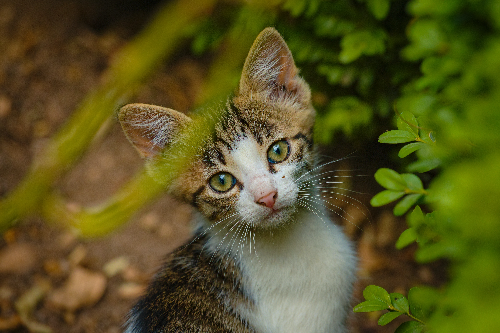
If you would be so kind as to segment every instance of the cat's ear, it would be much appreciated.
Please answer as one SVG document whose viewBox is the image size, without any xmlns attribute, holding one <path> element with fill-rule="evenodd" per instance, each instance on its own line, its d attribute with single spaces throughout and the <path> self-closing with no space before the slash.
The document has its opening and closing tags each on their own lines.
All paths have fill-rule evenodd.
<svg viewBox="0 0 500 333">
<path fill-rule="evenodd" d="M 270 27 L 265 29 L 258 35 L 251 48 L 245 62 L 240 82 L 238 95 L 250 95 L 254 93 L 264 93 L 271 98 L 290 97 L 298 101 L 308 103 L 310 98 L 310 91 L 308 86 L 305 82 L 298 74 L 298 70 L 294 62 L 291 52 L 280 34 L 273 28 Z"/>
<path fill-rule="evenodd" d="M 174 140 L 180 129 L 190 122 L 190 118 L 182 113 L 178 112 L 174 110 L 157 106 L 144 104 L 130 104 L 121 108 L 118 115 L 119 120 L 124 131 L 128 139 L 143 157 L 149 158 L 157 155 L 170 143 Z"/>
</svg>

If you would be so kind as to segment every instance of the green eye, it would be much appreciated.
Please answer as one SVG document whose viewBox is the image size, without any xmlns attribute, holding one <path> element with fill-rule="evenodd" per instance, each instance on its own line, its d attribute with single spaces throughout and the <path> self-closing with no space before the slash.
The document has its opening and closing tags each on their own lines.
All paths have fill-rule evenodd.
<svg viewBox="0 0 500 333">
<path fill-rule="evenodd" d="M 273 164 L 283 162 L 289 155 L 290 151 L 290 147 L 287 141 L 285 140 L 280 140 L 272 144 L 268 150 L 267 155 L 268 161 Z"/>
<path fill-rule="evenodd" d="M 209 181 L 209 184 L 212 189 L 217 192 L 226 192 L 233 188 L 236 183 L 236 178 L 232 175 L 230 173 L 224 172 L 220 172 L 211 177 Z"/>
</svg>

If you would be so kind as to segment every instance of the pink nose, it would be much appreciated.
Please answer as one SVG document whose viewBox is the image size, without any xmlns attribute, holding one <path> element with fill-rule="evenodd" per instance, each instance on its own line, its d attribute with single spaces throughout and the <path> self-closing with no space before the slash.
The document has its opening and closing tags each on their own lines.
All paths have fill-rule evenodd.
<svg viewBox="0 0 500 333">
<path fill-rule="evenodd" d="M 271 192 L 263 196 L 257 200 L 257 203 L 261 205 L 265 206 L 269 208 L 273 208 L 274 205 L 277 197 L 277 192 L 275 191 L 271 191 Z"/>
</svg>

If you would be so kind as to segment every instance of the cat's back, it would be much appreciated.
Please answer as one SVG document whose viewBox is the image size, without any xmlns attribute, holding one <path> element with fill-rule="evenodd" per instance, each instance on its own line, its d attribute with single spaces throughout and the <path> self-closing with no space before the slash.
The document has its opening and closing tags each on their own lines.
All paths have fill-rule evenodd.
<svg viewBox="0 0 500 333">
<path fill-rule="evenodd" d="M 232 309 L 247 302 L 245 293 L 241 286 L 241 272 L 232 260 L 208 253 L 205 248 L 206 238 L 197 236 L 185 246 L 180 248 L 168 256 L 166 263 L 148 288 L 146 293 L 131 311 L 125 333 L 184 332 L 252 332 Z"/>
</svg>

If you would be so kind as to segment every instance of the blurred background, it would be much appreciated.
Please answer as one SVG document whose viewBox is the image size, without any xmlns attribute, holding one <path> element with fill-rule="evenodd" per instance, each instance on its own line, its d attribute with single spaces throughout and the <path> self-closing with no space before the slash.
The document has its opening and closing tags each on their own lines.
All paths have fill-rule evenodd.
<svg viewBox="0 0 500 333">
<path fill-rule="evenodd" d="M 313 102 L 318 112 L 315 139 L 320 146 L 321 162 L 339 160 L 328 167 L 342 174 L 355 176 L 338 190 L 339 195 L 329 199 L 333 214 L 355 244 L 361 259 L 353 305 L 363 301 L 362 290 L 372 283 L 405 295 L 412 286 L 423 285 L 436 288 L 426 317 L 439 332 L 458 331 L 446 321 L 455 310 L 466 323 L 480 312 L 484 317 L 474 330 L 457 320 L 463 331 L 494 332 L 498 326 L 489 314 L 495 312 L 499 294 L 496 278 L 500 272 L 498 260 L 498 161 L 500 45 L 500 7 L 496 1 L 461 1 L 319 0 L 217 1 L 213 0 L 121 1 L 3 0 L 0 4 L 0 232 L 0 332 L 121 332 L 126 314 L 168 252 L 189 239 L 191 208 L 162 193 L 162 187 L 147 176 L 141 159 L 123 135 L 115 111 L 128 102 L 156 104 L 194 115 L 235 89 L 250 44 L 264 27 L 274 26 L 286 39 L 301 73 L 313 90 Z M 418 200 L 426 213 L 441 209 L 437 221 L 422 232 L 425 245 L 436 245 L 415 261 L 416 243 L 397 251 L 394 244 L 407 226 L 404 216 L 394 216 L 394 204 L 373 208 L 370 199 L 383 189 L 372 177 L 380 167 L 418 174 L 428 192 Z M 401 146 L 378 143 L 378 135 L 396 128 L 399 112 L 408 112 L 419 118 L 418 129 L 431 137 L 430 146 L 404 159 L 397 156 Z M 376 325 L 381 312 L 351 314 L 351 332 L 392 332 L 406 319 L 402 317 L 384 327 Z M 482 284 L 484 289 L 464 292 L 464 288 Z"/>
</svg>

